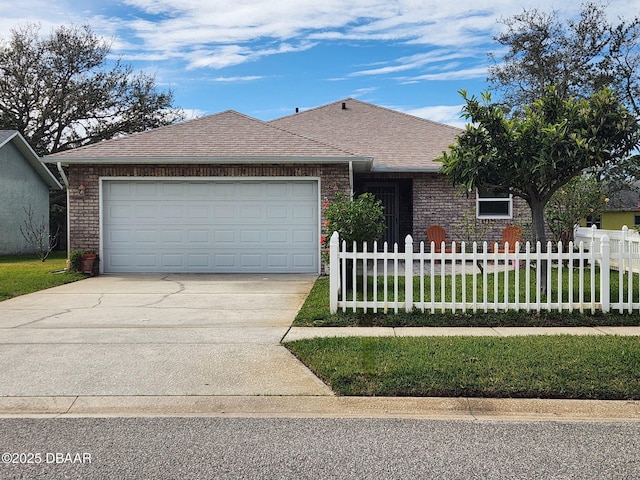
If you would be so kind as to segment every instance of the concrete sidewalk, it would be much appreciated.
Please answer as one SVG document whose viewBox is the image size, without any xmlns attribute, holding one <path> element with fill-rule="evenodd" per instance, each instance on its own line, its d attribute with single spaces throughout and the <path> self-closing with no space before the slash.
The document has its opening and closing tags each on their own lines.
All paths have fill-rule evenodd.
<svg viewBox="0 0 640 480">
<path fill-rule="evenodd" d="M 626 326 L 614 327 L 605 326 L 601 327 L 292 327 L 287 333 L 283 340 L 283 342 L 322 337 L 338 337 L 361 336 L 375 337 L 394 336 L 494 336 L 500 337 L 538 335 L 605 335 L 640 336 L 640 326 Z"/>
</svg>

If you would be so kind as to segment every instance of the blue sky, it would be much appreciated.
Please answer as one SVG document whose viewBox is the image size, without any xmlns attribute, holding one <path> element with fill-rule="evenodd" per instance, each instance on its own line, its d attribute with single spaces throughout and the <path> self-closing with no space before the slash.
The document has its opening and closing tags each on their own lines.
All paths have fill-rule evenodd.
<svg viewBox="0 0 640 480">
<path fill-rule="evenodd" d="M 500 53 L 492 38 L 503 26 L 498 20 L 534 7 L 547 11 L 558 10 L 563 17 L 574 16 L 580 9 L 581 2 L 570 0 L 488 0 L 462 1 L 434 0 L 137 0 L 22 0 L 18 9 L 15 3 L 4 0 L 0 2 L 0 36 L 7 38 L 11 29 L 27 22 L 39 22 L 43 34 L 62 24 L 89 24 L 94 32 L 113 41 L 112 54 L 137 69 L 153 74 L 159 87 L 173 89 L 177 106 L 182 107 L 190 117 L 231 109 L 265 120 L 293 113 L 297 107 L 302 110 L 350 97 L 460 127 L 461 89 L 477 94 L 487 89 L 488 52 Z M 629 18 L 640 13 L 640 0 L 612 0 L 607 11 L 613 21 L 619 16 Z"/>
</svg>

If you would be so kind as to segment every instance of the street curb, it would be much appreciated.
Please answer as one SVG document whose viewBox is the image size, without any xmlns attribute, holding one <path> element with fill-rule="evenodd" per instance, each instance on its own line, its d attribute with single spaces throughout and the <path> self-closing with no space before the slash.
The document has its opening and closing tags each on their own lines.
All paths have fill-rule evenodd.
<svg viewBox="0 0 640 480">
<path fill-rule="evenodd" d="M 292 418 L 393 418 L 438 419 L 477 421 L 606 421 L 640 422 L 640 401 L 596 400 L 518 399 L 414 397 L 347 397 L 325 396 L 71 396 L 67 397 L 0 397 L 0 417 L 7 418 L 41 417 L 58 418 L 97 417 L 150 417 L 173 416 Z"/>
</svg>

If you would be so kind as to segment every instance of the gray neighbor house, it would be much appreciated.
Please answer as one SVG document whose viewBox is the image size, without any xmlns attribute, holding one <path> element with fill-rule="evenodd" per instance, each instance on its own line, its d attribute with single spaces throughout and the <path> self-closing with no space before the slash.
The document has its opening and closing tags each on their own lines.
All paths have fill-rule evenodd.
<svg viewBox="0 0 640 480">
<path fill-rule="evenodd" d="M 0 204 L 4 206 L 0 211 L 0 255 L 14 255 L 34 253 L 35 249 L 26 241 L 21 232 L 21 228 L 30 220 L 27 212 L 31 212 L 31 223 L 42 227 L 44 231 L 49 231 L 49 195 L 50 189 L 62 191 L 62 187 L 55 177 L 42 162 L 19 132 L 12 130 L 0 130 Z"/>
<path fill-rule="evenodd" d="M 346 194 L 373 193 L 383 201 L 388 229 L 385 240 L 404 246 L 404 236 L 411 234 L 416 244 L 426 239 L 425 230 L 435 223 L 446 228 L 449 240 L 462 240 L 481 223 L 489 226 L 481 240 L 498 241 L 504 225 L 526 222 L 526 208 L 507 195 L 460 195 L 441 173 L 437 160 L 462 130 L 350 98 L 266 122 L 231 110 L 47 156 L 43 161 L 68 168 L 68 213 L 70 249 L 92 250 L 100 254 L 100 271 L 106 273 L 153 272 L 278 273 L 321 273 L 320 238 L 323 233 L 323 202 L 332 200 L 338 191 Z"/>
</svg>

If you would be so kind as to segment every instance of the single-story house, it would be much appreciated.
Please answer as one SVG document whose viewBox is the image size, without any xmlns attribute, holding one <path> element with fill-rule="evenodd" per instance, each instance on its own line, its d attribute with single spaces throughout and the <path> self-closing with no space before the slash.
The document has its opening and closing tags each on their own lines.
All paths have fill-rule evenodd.
<svg viewBox="0 0 640 480">
<path fill-rule="evenodd" d="M 322 203 L 340 192 L 347 194 L 373 192 L 384 204 L 388 228 L 386 241 L 403 243 L 404 236 L 411 234 L 416 244 L 425 239 L 425 229 L 433 223 L 444 226 L 452 240 L 462 240 L 474 226 L 461 226 L 463 216 L 468 224 L 498 219 L 488 240 L 498 240 L 502 226 L 512 222 L 518 213 L 511 197 L 494 196 L 474 198 L 459 195 L 439 171 L 441 165 L 436 160 L 462 130 L 458 129 L 350 98 L 267 122 L 232 111 L 224 112 L 51 155 L 44 160 L 68 168 L 70 249 L 94 250 L 100 254 L 102 272 L 298 272 L 317 273 L 321 271 Z"/>
<path fill-rule="evenodd" d="M 61 185 L 19 132 L 14 130 L 0 130 L 0 202 L 4 207 L 0 212 L 0 255 L 7 255 L 26 254 L 35 252 L 35 248 L 27 242 L 21 232 L 29 222 L 38 230 L 49 232 L 49 195 L 50 189 L 63 190 Z"/>
<path fill-rule="evenodd" d="M 636 229 L 640 228 L 640 197 L 637 190 L 640 186 L 636 183 L 635 190 L 630 189 L 617 192 L 614 197 L 608 202 L 607 209 L 597 218 L 588 218 L 584 224 L 588 226 L 595 224 L 600 228 L 610 230 L 620 230 L 625 225 L 631 229 Z"/>
</svg>

